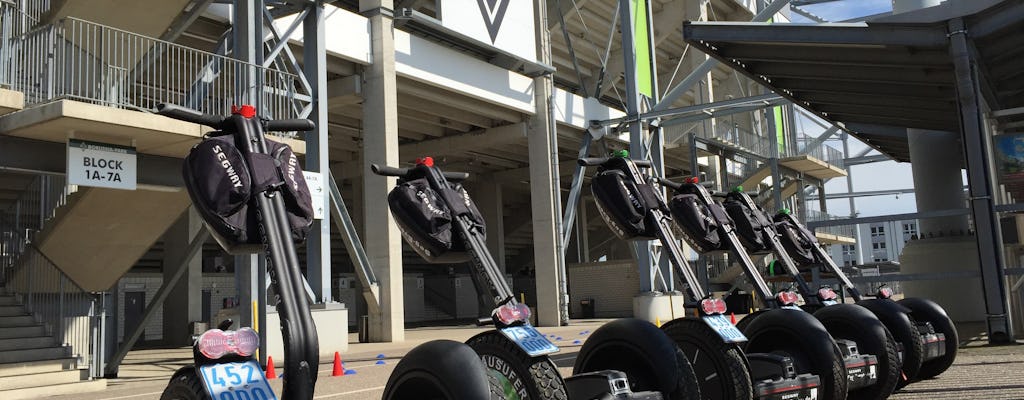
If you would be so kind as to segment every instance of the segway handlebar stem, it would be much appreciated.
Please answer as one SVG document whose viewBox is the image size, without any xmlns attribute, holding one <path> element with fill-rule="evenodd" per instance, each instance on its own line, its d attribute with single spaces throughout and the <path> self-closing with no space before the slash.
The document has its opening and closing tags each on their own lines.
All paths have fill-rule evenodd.
<svg viewBox="0 0 1024 400">
<path fill-rule="evenodd" d="M 371 164 L 371 171 L 375 174 L 383 176 L 392 176 L 407 179 L 413 178 L 412 172 L 416 169 L 412 168 L 402 168 L 386 166 L 382 166 L 377 164 Z M 455 181 L 457 182 L 467 180 L 471 174 L 464 172 L 444 172 L 442 173 L 446 180 Z"/>
<path fill-rule="evenodd" d="M 210 127 L 219 130 L 230 129 L 233 123 L 230 116 L 225 118 L 220 116 L 201 113 L 191 109 L 172 104 L 159 104 L 157 107 L 157 114 L 183 121 L 190 122 Z M 278 120 L 263 120 L 263 127 L 265 131 L 309 131 L 315 129 L 315 123 L 307 119 L 282 119 Z"/>
</svg>

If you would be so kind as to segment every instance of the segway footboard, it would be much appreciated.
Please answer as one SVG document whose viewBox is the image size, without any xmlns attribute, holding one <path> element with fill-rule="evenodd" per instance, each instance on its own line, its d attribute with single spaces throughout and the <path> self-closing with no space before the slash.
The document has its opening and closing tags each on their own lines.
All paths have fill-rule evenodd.
<svg viewBox="0 0 1024 400">
<path fill-rule="evenodd" d="M 629 381 L 625 373 L 613 370 L 604 370 L 579 374 L 565 379 L 565 387 L 570 399 L 603 400 L 663 400 L 662 393 L 654 391 L 632 392 Z"/>
<path fill-rule="evenodd" d="M 750 367 L 751 378 L 754 383 L 754 398 L 762 400 L 817 400 L 820 383 L 820 378 L 816 375 L 808 373 L 802 374 L 797 373 L 792 361 L 789 357 L 767 353 L 747 354 Z"/>
<path fill-rule="evenodd" d="M 942 333 L 937 332 L 930 322 L 925 322 L 915 321 L 919 332 L 922 337 L 922 340 L 924 344 L 924 361 L 928 361 L 945 356 L 946 352 L 946 336 Z"/>
<path fill-rule="evenodd" d="M 843 355 L 847 372 L 848 386 L 849 390 L 859 389 L 873 385 L 878 382 L 878 360 L 877 356 L 869 354 L 860 354 L 856 342 L 851 340 L 841 339 L 835 339 Z"/>
</svg>

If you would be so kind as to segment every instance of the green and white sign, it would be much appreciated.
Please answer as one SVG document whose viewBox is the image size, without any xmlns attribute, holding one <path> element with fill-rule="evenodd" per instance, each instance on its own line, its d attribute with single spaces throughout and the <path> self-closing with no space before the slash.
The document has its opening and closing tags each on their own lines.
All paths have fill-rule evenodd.
<svg viewBox="0 0 1024 400">
<path fill-rule="evenodd" d="M 67 147 L 67 176 L 69 184 L 84 186 L 112 188 L 116 189 L 135 190 L 137 183 L 137 165 L 136 148 L 130 147 L 80 140 L 69 139 Z"/>
</svg>

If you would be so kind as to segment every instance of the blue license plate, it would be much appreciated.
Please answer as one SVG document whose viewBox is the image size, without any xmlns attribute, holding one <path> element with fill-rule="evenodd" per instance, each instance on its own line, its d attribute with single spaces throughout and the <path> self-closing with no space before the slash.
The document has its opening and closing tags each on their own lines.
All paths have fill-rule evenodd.
<svg viewBox="0 0 1024 400">
<path fill-rule="evenodd" d="M 260 366 L 255 361 L 251 360 L 246 362 L 241 362 L 214 364 L 201 366 L 200 371 L 207 391 L 213 400 L 277 400 L 276 396 L 270 387 Z"/>
<path fill-rule="evenodd" d="M 730 320 L 723 315 L 713 315 L 701 317 L 705 323 L 710 327 L 727 343 L 734 343 L 747 341 L 747 339 L 730 321 Z"/>
<path fill-rule="evenodd" d="M 554 353 L 559 351 L 559 348 L 553 344 L 543 335 L 538 332 L 535 328 L 528 324 L 523 325 L 501 328 L 500 332 L 517 345 L 531 357 Z"/>
</svg>

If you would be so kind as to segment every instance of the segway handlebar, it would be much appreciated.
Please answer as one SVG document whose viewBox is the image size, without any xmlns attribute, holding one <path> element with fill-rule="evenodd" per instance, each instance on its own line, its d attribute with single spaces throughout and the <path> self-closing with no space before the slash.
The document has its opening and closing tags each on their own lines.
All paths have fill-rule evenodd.
<svg viewBox="0 0 1024 400">
<path fill-rule="evenodd" d="M 157 114 L 183 121 L 190 122 L 207 126 L 217 129 L 221 129 L 228 122 L 228 118 L 223 118 L 218 116 L 200 113 L 200 112 L 173 104 L 162 103 L 157 105 Z"/>
<path fill-rule="evenodd" d="M 414 168 L 402 168 L 383 166 L 376 164 L 371 164 L 371 171 L 375 174 L 383 176 L 393 176 L 403 178 L 407 178 L 410 172 Z M 469 178 L 469 173 L 461 172 L 443 172 L 445 179 L 453 181 L 463 181 Z"/>
<path fill-rule="evenodd" d="M 157 114 L 184 121 L 203 125 L 220 130 L 230 126 L 231 122 L 231 118 L 201 113 L 197 111 L 176 105 L 167 103 L 157 105 Z M 311 120 L 305 119 L 281 119 L 279 120 L 264 120 L 263 124 L 265 131 L 308 131 L 315 129 L 315 124 Z"/>
<path fill-rule="evenodd" d="M 612 157 L 587 157 L 578 159 L 578 164 L 582 166 L 597 166 L 602 165 L 612 159 Z M 634 164 L 638 167 L 643 168 L 650 168 L 652 165 L 650 161 L 646 160 L 632 160 Z"/>
</svg>

